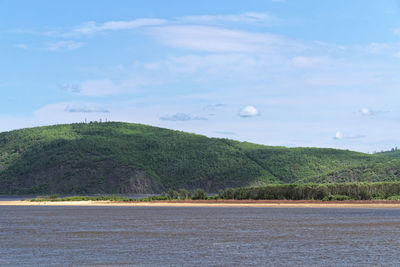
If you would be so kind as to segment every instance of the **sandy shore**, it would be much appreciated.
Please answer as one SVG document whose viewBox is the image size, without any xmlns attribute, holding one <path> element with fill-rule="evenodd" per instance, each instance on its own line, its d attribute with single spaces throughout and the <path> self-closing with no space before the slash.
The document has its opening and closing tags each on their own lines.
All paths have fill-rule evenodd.
<svg viewBox="0 0 400 267">
<path fill-rule="evenodd" d="M 400 201 L 333 201 L 329 202 L 315 201 L 298 201 L 276 200 L 233 200 L 205 201 L 192 201 L 165 201 L 143 202 L 124 202 L 102 201 L 77 201 L 55 202 L 41 202 L 19 201 L 0 201 L 0 206 L 111 206 L 109 207 L 118 206 L 163 207 L 274 207 L 291 208 L 295 207 L 300 208 L 400 208 Z"/>
</svg>

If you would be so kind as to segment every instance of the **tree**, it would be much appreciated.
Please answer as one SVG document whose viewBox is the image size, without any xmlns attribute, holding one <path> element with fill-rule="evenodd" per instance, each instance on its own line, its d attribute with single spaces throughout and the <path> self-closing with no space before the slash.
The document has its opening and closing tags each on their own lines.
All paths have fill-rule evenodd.
<svg viewBox="0 0 400 267">
<path fill-rule="evenodd" d="M 189 193 L 186 189 L 180 189 L 179 192 L 179 198 L 182 200 L 188 199 Z"/>
<path fill-rule="evenodd" d="M 178 195 L 179 196 L 177 191 L 173 190 L 174 189 L 169 189 L 168 191 L 168 195 L 169 199 L 178 199 Z"/>
<path fill-rule="evenodd" d="M 197 189 L 195 190 L 194 191 L 192 197 L 193 200 L 207 199 L 207 193 L 202 189 Z"/>
</svg>

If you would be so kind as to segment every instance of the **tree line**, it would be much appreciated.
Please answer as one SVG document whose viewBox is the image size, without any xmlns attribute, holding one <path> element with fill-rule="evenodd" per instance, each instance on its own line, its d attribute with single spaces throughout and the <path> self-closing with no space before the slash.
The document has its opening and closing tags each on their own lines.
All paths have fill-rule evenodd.
<svg viewBox="0 0 400 267">
<path fill-rule="evenodd" d="M 349 199 L 358 200 L 389 199 L 397 199 L 400 194 L 400 182 L 378 182 L 374 183 L 332 183 L 318 184 L 314 183 L 304 184 L 273 184 L 265 186 L 257 187 L 228 188 L 219 192 L 218 198 L 225 199 L 250 200 L 345 200 Z"/>
</svg>

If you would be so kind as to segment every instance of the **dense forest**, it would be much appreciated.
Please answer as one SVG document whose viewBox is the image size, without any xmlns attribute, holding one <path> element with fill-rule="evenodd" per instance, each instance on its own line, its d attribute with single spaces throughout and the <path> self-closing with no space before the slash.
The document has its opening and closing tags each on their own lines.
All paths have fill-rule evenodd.
<svg viewBox="0 0 400 267">
<path fill-rule="evenodd" d="M 400 159 L 343 150 L 315 148 L 292 148 L 267 146 L 218 138 L 209 138 L 199 135 L 138 124 L 114 122 L 100 123 L 93 122 L 31 128 L 0 133 L 0 194 L 77 194 L 132 193 L 160 193 L 169 189 L 185 189 L 190 190 L 198 188 L 213 192 L 230 187 L 249 187 L 271 184 L 300 183 L 318 183 L 400 181 Z"/>
</svg>

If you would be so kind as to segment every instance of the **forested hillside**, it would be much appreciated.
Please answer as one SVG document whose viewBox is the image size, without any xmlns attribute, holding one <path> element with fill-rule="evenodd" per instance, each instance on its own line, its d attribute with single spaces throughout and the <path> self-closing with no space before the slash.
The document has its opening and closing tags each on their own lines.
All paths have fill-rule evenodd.
<svg viewBox="0 0 400 267">
<path fill-rule="evenodd" d="M 386 156 L 384 157 L 400 158 L 400 150 L 396 147 L 388 151 L 383 151 L 375 153 L 375 155 Z"/>
<path fill-rule="evenodd" d="M 170 189 L 185 189 L 201 188 L 209 192 L 215 192 L 228 187 L 253 186 L 277 183 L 376 181 L 400 181 L 400 160 L 355 152 L 331 149 L 270 147 L 225 139 L 209 138 L 203 136 L 137 124 L 109 122 L 99 123 L 61 125 L 32 128 L 0 133 L 0 194 L 47 194 L 52 193 L 75 194 L 106 193 L 157 193 Z"/>
</svg>

